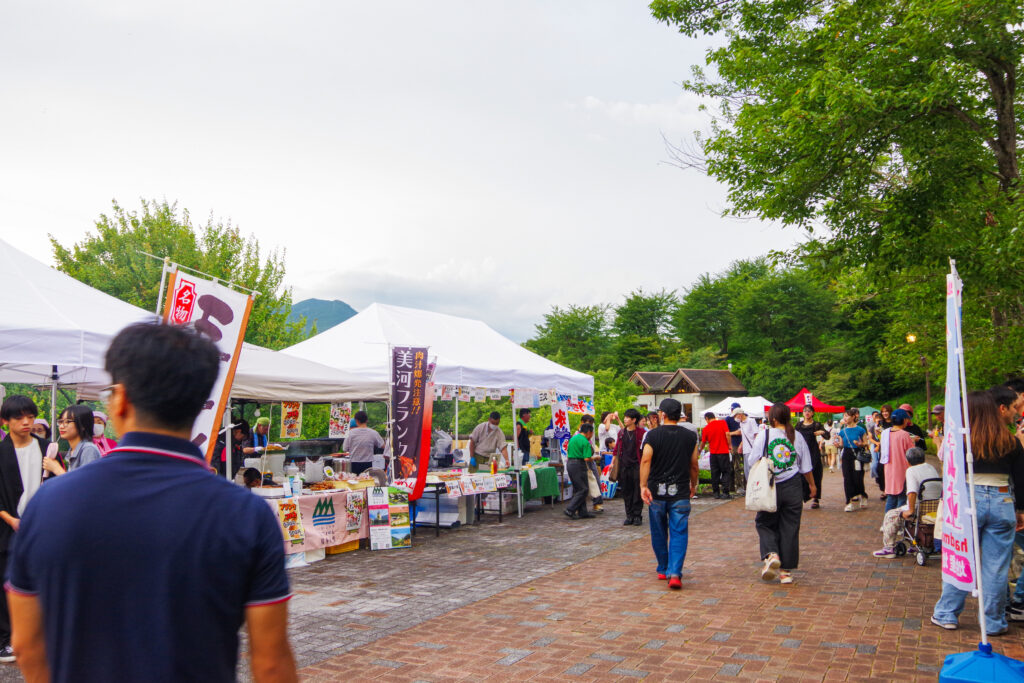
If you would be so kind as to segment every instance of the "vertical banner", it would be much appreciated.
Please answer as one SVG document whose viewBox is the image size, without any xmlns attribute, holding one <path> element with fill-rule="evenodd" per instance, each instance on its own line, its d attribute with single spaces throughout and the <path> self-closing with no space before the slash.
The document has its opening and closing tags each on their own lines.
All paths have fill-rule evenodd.
<svg viewBox="0 0 1024 683">
<path fill-rule="evenodd" d="M 416 480 L 410 499 L 416 500 L 422 495 L 429 458 L 430 441 L 429 436 L 430 423 L 424 425 L 426 412 L 425 403 L 433 401 L 433 390 L 427 381 L 427 347 L 392 347 L 392 402 L 394 453 L 393 471 L 396 478 Z M 422 438 L 426 426 L 428 438 Z"/>
<path fill-rule="evenodd" d="M 191 324 L 199 332 L 215 343 L 220 353 L 220 371 L 209 398 L 193 426 L 192 442 L 205 453 L 206 461 L 210 462 L 217 439 L 218 429 L 226 409 L 242 343 L 252 305 L 252 298 L 217 283 L 183 273 L 175 269 L 170 273 L 163 320 L 171 324 L 184 325 Z"/>
<path fill-rule="evenodd" d="M 329 431 L 329 438 L 345 438 L 349 430 L 352 412 L 350 402 L 344 403 L 332 403 L 330 406 Z"/>
<path fill-rule="evenodd" d="M 296 439 L 300 438 L 302 426 L 302 414 L 303 404 L 300 402 L 282 402 L 281 407 L 281 427 L 280 438 L 285 439 Z"/>
<path fill-rule="evenodd" d="M 965 592 L 974 590 L 977 576 L 975 564 L 973 518 L 969 513 L 970 503 L 967 481 L 964 434 L 964 411 L 966 407 L 962 403 L 961 366 L 963 362 L 961 321 L 962 303 L 962 284 L 954 268 L 947 276 L 946 311 L 947 373 L 945 391 L 944 439 L 942 443 L 943 485 L 942 556 L 942 579 Z"/>
<path fill-rule="evenodd" d="M 567 447 L 569 439 L 571 435 L 569 425 L 569 411 L 568 406 L 569 396 L 564 394 L 557 394 L 556 401 L 552 407 L 552 424 L 554 431 L 554 438 L 558 443 L 563 462 L 567 455 Z"/>
</svg>

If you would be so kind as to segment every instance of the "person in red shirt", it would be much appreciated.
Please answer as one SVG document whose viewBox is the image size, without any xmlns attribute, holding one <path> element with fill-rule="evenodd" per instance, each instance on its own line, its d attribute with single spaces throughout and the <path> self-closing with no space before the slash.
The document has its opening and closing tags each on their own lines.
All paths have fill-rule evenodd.
<svg viewBox="0 0 1024 683">
<path fill-rule="evenodd" d="M 713 492 L 715 499 L 729 499 L 733 476 L 730 451 L 730 444 L 728 436 L 728 426 L 725 420 L 720 420 L 711 412 L 706 412 L 704 416 L 706 423 L 701 436 L 701 445 L 707 444 L 710 452 L 711 482 Z"/>
</svg>

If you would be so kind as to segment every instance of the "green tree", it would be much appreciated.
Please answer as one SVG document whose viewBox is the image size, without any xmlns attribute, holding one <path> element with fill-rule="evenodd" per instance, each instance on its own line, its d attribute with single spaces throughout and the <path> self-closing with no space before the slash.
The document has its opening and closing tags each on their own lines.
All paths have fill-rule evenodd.
<svg viewBox="0 0 1024 683">
<path fill-rule="evenodd" d="M 995 373 L 995 366 L 1020 371 L 1020 356 L 1011 354 L 1024 346 L 1024 234 L 1019 228 L 1021 216 L 1015 83 L 1024 47 L 1021 3 L 1004 0 L 968 3 L 948 0 L 859 0 L 855 2 L 795 2 L 791 0 L 653 0 L 653 15 L 688 36 L 719 35 L 724 40 L 707 54 L 708 71 L 698 68 L 684 87 L 719 103 L 710 135 L 701 139 L 697 155 L 676 149 L 677 163 L 701 168 L 730 187 L 730 213 L 756 216 L 803 228 L 812 236 L 802 254 L 836 271 L 860 267 L 888 301 L 900 298 L 896 287 L 915 286 L 927 298 L 906 308 L 909 324 L 923 320 L 931 329 L 941 317 L 943 277 L 952 256 L 964 280 L 965 346 L 974 353 L 966 358 L 970 374 L 980 380 Z M 882 362 L 899 377 L 917 353 L 905 349 L 894 326 L 886 335 Z M 930 330 L 925 338 L 942 340 Z"/>
<path fill-rule="evenodd" d="M 175 203 L 141 200 L 141 211 L 127 211 L 115 201 L 109 214 L 102 214 L 94 226 L 95 234 L 87 234 L 81 242 L 68 247 L 50 238 L 58 269 L 89 285 L 127 302 L 151 311 L 156 309 L 162 263 L 141 253 L 165 257 L 183 266 L 207 273 L 229 283 L 257 290 L 244 340 L 276 350 L 306 339 L 305 320 L 288 323 L 292 300 L 290 289 L 283 286 L 285 271 L 283 254 L 275 250 L 264 256 L 254 236 L 243 238 L 237 226 L 211 219 L 201 226 L 193 226 L 187 210 L 179 211 Z"/>
<path fill-rule="evenodd" d="M 571 305 L 564 309 L 556 306 L 544 316 L 544 322 L 536 326 L 536 336 L 523 345 L 530 350 L 576 370 L 587 372 L 596 367 L 606 367 L 609 363 L 610 341 L 607 305 L 582 306 Z"/>
</svg>

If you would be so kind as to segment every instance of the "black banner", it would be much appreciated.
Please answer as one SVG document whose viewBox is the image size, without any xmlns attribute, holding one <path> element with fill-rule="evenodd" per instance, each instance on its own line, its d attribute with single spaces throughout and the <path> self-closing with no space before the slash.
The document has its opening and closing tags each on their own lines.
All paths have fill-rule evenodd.
<svg viewBox="0 0 1024 683">
<path fill-rule="evenodd" d="M 415 500 L 420 497 L 425 483 L 427 466 L 429 461 L 429 435 L 431 426 L 428 418 L 426 424 L 424 418 L 429 413 L 427 403 L 432 409 L 433 390 L 428 391 L 427 347 L 392 347 L 392 401 L 394 468 L 395 479 L 417 480 L 409 499 Z M 424 431 L 428 435 L 424 444 Z"/>
</svg>

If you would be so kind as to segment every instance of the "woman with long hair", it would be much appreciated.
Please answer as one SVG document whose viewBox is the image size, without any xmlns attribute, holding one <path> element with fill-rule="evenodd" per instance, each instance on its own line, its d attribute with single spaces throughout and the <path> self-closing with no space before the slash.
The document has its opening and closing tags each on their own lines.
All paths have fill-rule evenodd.
<svg viewBox="0 0 1024 683">
<path fill-rule="evenodd" d="M 803 437 L 797 439 L 789 407 L 782 403 L 776 403 L 770 409 L 767 419 L 770 426 L 758 434 L 750 451 L 745 457 L 745 472 L 749 479 L 750 470 L 759 459 L 768 458 L 774 476 L 776 497 L 776 512 L 758 512 L 755 517 L 755 524 L 759 538 L 760 554 L 764 563 L 761 573 L 762 580 L 771 581 L 778 576 L 783 584 L 793 584 L 792 571 L 797 568 L 799 560 L 799 531 L 804 499 L 801 474 L 809 485 L 811 498 L 818 499 L 818 494 L 812 472 L 811 453 Z"/>
<path fill-rule="evenodd" d="M 802 419 L 796 424 L 796 430 L 800 432 L 806 443 L 811 454 L 813 478 L 818 495 L 811 497 L 811 508 L 816 509 L 820 507 L 819 499 L 823 473 L 823 465 L 819 438 L 827 433 L 824 425 L 815 420 L 815 411 L 811 405 L 806 405 L 802 412 Z"/>
<path fill-rule="evenodd" d="M 980 546 L 980 573 L 984 587 L 984 610 L 988 636 L 998 636 L 1007 633 L 1005 606 L 1007 597 L 1006 584 L 1016 530 L 1024 529 L 1024 495 L 1014 496 L 1014 491 L 1024 491 L 1024 448 L 1008 429 L 993 396 L 987 390 L 968 393 L 967 402 L 973 458 L 975 508 Z M 933 610 L 932 623 L 947 630 L 957 630 L 959 616 L 963 609 L 967 593 L 943 581 L 941 595 Z"/>
<path fill-rule="evenodd" d="M 66 468 L 55 458 L 48 457 L 43 459 L 43 468 L 54 475 L 61 475 L 69 471 L 77 469 L 102 457 L 99 450 L 93 442 L 94 426 L 94 417 L 91 408 L 86 405 L 73 405 L 66 408 L 61 414 L 57 421 L 58 430 L 61 438 L 67 441 L 70 447 L 66 458 L 68 463 Z"/>
<path fill-rule="evenodd" d="M 862 508 L 867 506 L 867 496 L 864 486 L 864 465 L 855 458 L 856 449 L 867 446 L 867 431 L 858 425 L 859 410 L 855 408 L 848 408 L 844 414 L 839 433 L 842 443 L 840 462 L 844 480 L 844 489 L 846 500 L 845 512 L 851 512 L 855 511 L 855 503 L 859 500 Z"/>
</svg>

